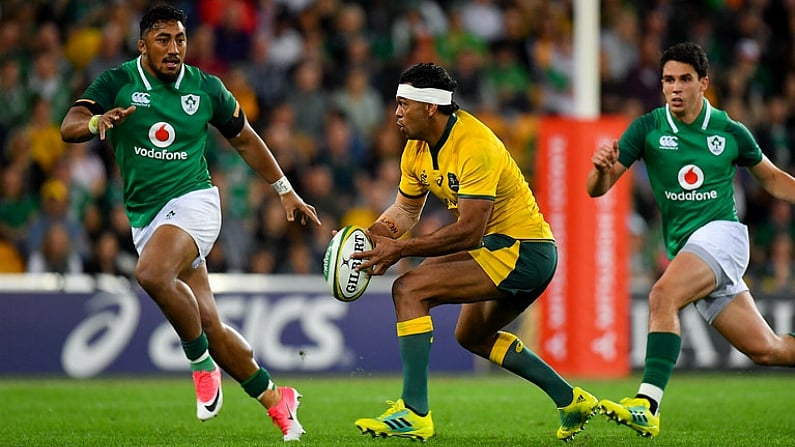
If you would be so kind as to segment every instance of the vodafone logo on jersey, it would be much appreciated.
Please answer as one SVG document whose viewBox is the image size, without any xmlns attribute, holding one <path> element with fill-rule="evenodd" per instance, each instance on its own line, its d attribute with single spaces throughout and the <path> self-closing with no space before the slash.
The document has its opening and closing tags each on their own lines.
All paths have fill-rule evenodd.
<svg viewBox="0 0 795 447">
<path fill-rule="evenodd" d="M 680 185 L 684 190 L 689 191 L 699 188 L 704 183 L 704 175 L 702 170 L 696 165 L 689 164 L 681 168 L 678 173 L 678 181 Z"/>
<path fill-rule="evenodd" d="M 169 146 L 175 141 L 175 130 L 171 124 L 164 122 L 157 122 L 150 127 L 148 134 L 149 139 L 153 145 L 159 148 L 164 148 Z"/>
<path fill-rule="evenodd" d="M 688 164 L 681 168 L 678 173 L 678 182 L 683 190 L 678 192 L 664 191 L 665 198 L 674 201 L 703 201 L 718 199 L 717 191 L 713 190 L 707 191 L 697 191 L 704 183 L 704 174 L 701 168 L 692 164 Z"/>
</svg>

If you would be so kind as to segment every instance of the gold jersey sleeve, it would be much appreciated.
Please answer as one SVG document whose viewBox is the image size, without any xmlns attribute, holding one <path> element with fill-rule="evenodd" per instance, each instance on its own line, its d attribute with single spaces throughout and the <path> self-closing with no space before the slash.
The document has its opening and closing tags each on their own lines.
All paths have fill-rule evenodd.
<svg viewBox="0 0 795 447">
<path fill-rule="evenodd" d="M 488 221 L 485 234 L 502 234 L 518 239 L 540 239 L 553 240 L 554 236 L 543 216 L 532 192 L 523 174 L 500 139 L 486 126 L 469 113 L 459 110 L 451 119 L 445 132 L 437 146 L 432 148 L 422 140 L 409 140 L 405 145 L 401 159 L 401 171 L 400 192 L 410 197 L 422 196 L 429 191 L 438 198 L 458 217 L 458 200 L 463 199 L 485 199 L 494 201 L 494 207 Z"/>
</svg>

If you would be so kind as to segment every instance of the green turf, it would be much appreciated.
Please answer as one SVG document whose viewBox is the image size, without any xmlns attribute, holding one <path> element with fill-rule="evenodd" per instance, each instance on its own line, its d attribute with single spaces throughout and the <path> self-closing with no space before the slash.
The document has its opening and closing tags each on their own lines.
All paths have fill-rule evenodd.
<svg viewBox="0 0 795 447">
<path fill-rule="evenodd" d="M 262 409 L 228 378 L 225 383 L 225 404 L 220 416 L 203 424 L 195 419 L 191 379 L 171 377 L 138 379 L 114 378 L 88 380 L 0 378 L 0 396 L 5 408 L 0 414 L 0 446 L 103 446 L 259 446 L 284 444 Z M 670 383 L 662 409 L 661 435 L 654 439 L 645 439 L 599 415 L 568 446 L 795 446 L 795 375 L 788 373 L 756 373 L 676 374 Z M 555 437 L 558 420 L 554 405 L 540 390 L 510 375 L 494 374 L 482 376 L 448 377 L 431 375 L 431 402 L 437 435 L 424 445 L 431 446 L 563 446 Z M 297 387 L 304 396 L 299 416 L 307 431 L 299 446 L 420 446 L 419 441 L 362 437 L 353 425 L 354 418 L 379 415 L 386 407 L 384 401 L 397 398 L 401 387 L 398 377 L 296 377 L 278 379 Z M 639 377 L 633 376 L 623 380 L 571 380 L 600 397 L 618 399 L 635 392 Z"/>
</svg>

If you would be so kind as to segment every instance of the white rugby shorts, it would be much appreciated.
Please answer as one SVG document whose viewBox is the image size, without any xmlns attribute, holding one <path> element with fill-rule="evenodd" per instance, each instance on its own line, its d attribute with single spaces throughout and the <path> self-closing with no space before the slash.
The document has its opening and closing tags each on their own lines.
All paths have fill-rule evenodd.
<svg viewBox="0 0 795 447">
<path fill-rule="evenodd" d="M 166 204 L 149 224 L 143 227 L 132 227 L 133 242 L 139 255 L 157 228 L 163 225 L 174 225 L 182 229 L 192 237 L 199 251 L 199 255 L 192 263 L 193 269 L 197 268 L 210 252 L 220 233 L 222 218 L 219 192 L 217 186 L 211 188 L 193 191 L 171 200 Z"/>
<path fill-rule="evenodd" d="M 715 275 L 716 287 L 708 296 L 695 302 L 694 305 L 704 319 L 711 325 L 717 316 L 736 295 L 749 289 L 743 278 L 749 263 L 749 238 L 747 226 L 739 222 L 727 221 L 712 221 L 694 232 L 689 238 L 681 251 L 693 253 L 709 265 Z"/>
</svg>

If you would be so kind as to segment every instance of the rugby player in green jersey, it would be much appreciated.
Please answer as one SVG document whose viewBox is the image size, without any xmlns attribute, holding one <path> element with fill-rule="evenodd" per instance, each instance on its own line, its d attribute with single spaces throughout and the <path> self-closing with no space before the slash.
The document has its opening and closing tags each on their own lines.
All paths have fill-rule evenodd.
<svg viewBox="0 0 795 447">
<path fill-rule="evenodd" d="M 743 279 L 749 260 L 749 239 L 747 227 L 740 222 L 735 208 L 733 184 L 736 167 L 745 167 L 773 197 L 795 203 L 795 179 L 777 167 L 765 156 L 747 128 L 710 104 L 704 95 L 709 85 L 709 64 L 705 51 L 697 44 L 686 42 L 669 47 L 661 56 L 661 85 L 666 104 L 634 120 L 618 141 L 600 146 L 592 156 L 593 167 L 587 179 L 587 191 L 593 198 L 605 194 L 636 160 L 644 160 L 653 193 L 662 217 L 664 242 L 670 263 L 649 293 L 649 322 L 644 373 L 637 395 L 617 402 L 600 400 L 600 410 L 612 419 L 650 437 L 658 435 L 660 428 L 659 408 L 665 387 L 672 373 L 681 348 L 679 310 L 692 303 L 705 320 L 733 345 L 757 364 L 768 366 L 795 366 L 795 334 L 775 334 L 761 315 Z"/>
<path fill-rule="evenodd" d="M 286 440 L 298 440 L 304 431 L 296 416 L 300 395 L 293 387 L 275 387 L 268 372 L 255 361 L 251 347 L 243 337 L 221 321 L 209 283 L 205 259 L 219 235 L 221 223 L 221 208 L 218 190 L 211 182 L 205 157 L 208 124 L 217 128 L 251 168 L 272 184 L 280 198 L 288 221 L 311 221 L 321 225 L 315 210 L 296 194 L 270 150 L 249 124 L 237 101 L 218 78 L 184 63 L 187 45 L 185 12 L 170 5 L 158 5 L 148 10 L 140 20 L 139 56 L 98 76 L 69 110 L 61 125 L 62 138 L 69 143 L 86 141 L 98 135 L 112 146 L 122 176 L 124 202 L 139 258 L 136 269 L 136 279 L 159 307 L 178 335 L 191 366 L 197 397 L 197 418 L 205 420 L 217 415 L 222 405 L 221 368 L 242 385 L 243 389 L 264 406 Z"/>
<path fill-rule="evenodd" d="M 416 64 L 400 75 L 396 96 L 396 123 L 408 139 L 400 158 L 401 177 L 396 199 L 367 230 L 376 244 L 373 250 L 357 254 L 364 260 L 359 269 L 372 269 L 373 274 L 382 274 L 402 257 L 425 257 L 420 265 L 397 278 L 392 287 L 399 349 L 403 365 L 403 387 L 400 399 L 388 402 L 388 410 L 378 417 L 357 419 L 354 424 L 363 432 L 374 436 L 405 437 L 425 440 L 435 434 L 428 398 L 428 365 L 434 330 L 429 309 L 443 304 L 459 304 L 460 312 L 454 336 L 464 348 L 538 386 L 557 405 L 560 423 L 556 436 L 565 442 L 575 436 L 596 411 L 598 400 L 588 392 L 571 385 L 516 337 L 504 329 L 541 295 L 552 279 L 557 266 L 557 250 L 554 237 L 522 172 L 500 139 L 484 124 L 452 100 L 457 84 L 444 69 L 433 64 Z M 426 235 L 402 238 L 418 221 L 429 192 L 441 200 L 455 218 L 454 222 Z"/>
</svg>

